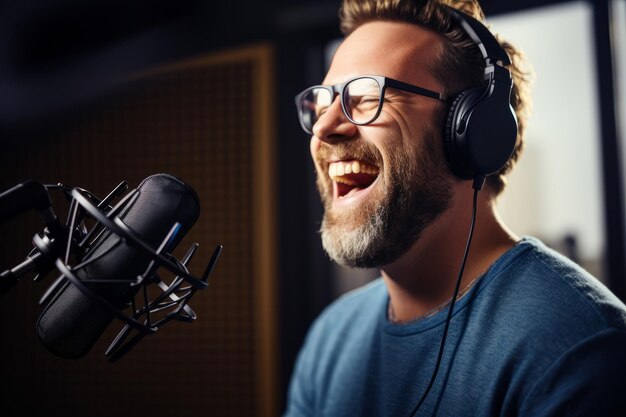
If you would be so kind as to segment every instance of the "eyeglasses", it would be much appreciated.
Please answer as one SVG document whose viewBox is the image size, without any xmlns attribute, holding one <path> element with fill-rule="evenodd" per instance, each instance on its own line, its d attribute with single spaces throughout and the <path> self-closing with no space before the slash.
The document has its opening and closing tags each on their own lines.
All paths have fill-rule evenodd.
<svg viewBox="0 0 626 417">
<path fill-rule="evenodd" d="M 355 77 L 343 83 L 330 86 L 313 86 L 306 89 L 297 95 L 295 99 L 301 126 L 308 134 L 313 134 L 312 130 L 314 125 L 332 104 L 336 95 L 340 95 L 342 111 L 349 121 L 356 125 L 366 125 L 372 123 L 381 113 L 386 88 L 390 87 L 411 93 L 432 98 L 443 101 L 447 101 L 442 94 L 427 89 L 382 76 L 367 75 Z"/>
</svg>

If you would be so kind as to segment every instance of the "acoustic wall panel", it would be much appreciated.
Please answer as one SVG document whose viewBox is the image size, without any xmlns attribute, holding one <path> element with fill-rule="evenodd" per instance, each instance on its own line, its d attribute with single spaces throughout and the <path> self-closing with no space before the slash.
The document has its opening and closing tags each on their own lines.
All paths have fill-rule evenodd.
<svg viewBox="0 0 626 417">
<path fill-rule="evenodd" d="M 217 243 L 225 246 L 207 290 L 198 292 L 190 304 L 199 317 L 194 323 L 170 323 L 145 340 L 118 362 L 109 364 L 103 353 L 122 324 L 114 321 L 87 357 L 72 362 L 54 357 L 37 342 L 34 327 L 40 309 L 36 301 L 55 277 L 53 273 L 43 283 L 33 283 L 28 276 L 2 298 L 0 320 L 0 368 L 9 389 L 0 391 L 2 415 L 22 415 L 25 411 L 70 416 L 109 416 L 113 415 L 156 416 L 272 416 L 277 414 L 276 353 L 274 175 L 272 48 L 262 45 L 206 56 L 139 74 L 101 102 L 84 109 L 62 132 L 42 140 L 5 141 L 0 159 L 0 185 L 3 189 L 28 178 L 83 187 L 102 197 L 124 179 L 133 188 L 152 173 L 165 172 L 180 177 L 197 191 L 202 206 L 199 220 L 174 253 L 180 257 L 193 241 L 201 246 L 191 265 L 192 273 L 201 274 Z M 23 259 L 30 248 L 30 238 L 44 227 L 36 214 L 27 213 L 0 226 L 2 249 L 0 269 L 11 267 Z M 60 195 L 52 194 L 57 214 L 67 214 L 67 205 Z"/>
</svg>

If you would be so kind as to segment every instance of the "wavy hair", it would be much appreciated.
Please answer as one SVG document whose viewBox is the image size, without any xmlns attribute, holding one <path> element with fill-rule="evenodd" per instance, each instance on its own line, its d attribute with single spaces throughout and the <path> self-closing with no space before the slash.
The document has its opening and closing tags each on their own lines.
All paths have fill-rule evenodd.
<svg viewBox="0 0 626 417">
<path fill-rule="evenodd" d="M 430 65 L 430 71 L 444 86 L 446 96 L 453 96 L 466 89 L 483 84 L 484 60 L 476 45 L 454 21 L 447 6 L 455 8 L 471 16 L 484 23 L 485 16 L 477 0 L 344 0 L 339 12 L 341 32 L 347 36 L 360 26 L 368 22 L 377 20 L 407 22 L 427 28 L 441 35 L 444 39 L 443 46 L 436 54 L 436 61 Z M 511 158 L 499 172 L 487 178 L 487 183 L 496 195 L 502 192 L 506 184 L 506 176 L 518 160 L 524 146 L 523 136 L 531 106 L 529 93 L 530 87 L 530 71 L 522 53 L 511 44 L 494 34 L 511 59 L 511 64 L 508 68 L 513 78 L 513 86 L 510 100 L 518 121 L 518 129 L 515 149 Z M 445 113 L 441 113 L 439 122 L 443 131 L 445 121 Z"/>
</svg>

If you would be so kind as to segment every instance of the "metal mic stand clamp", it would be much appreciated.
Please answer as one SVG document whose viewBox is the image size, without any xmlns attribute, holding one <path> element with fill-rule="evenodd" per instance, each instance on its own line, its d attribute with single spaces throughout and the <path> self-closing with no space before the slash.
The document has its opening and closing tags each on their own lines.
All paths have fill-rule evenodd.
<svg viewBox="0 0 626 417">
<path fill-rule="evenodd" d="M 58 252 L 67 245 L 68 228 L 60 225 L 57 217 L 51 207 L 51 202 L 47 187 L 38 182 L 30 180 L 19 184 L 0 194 L 0 223 L 4 223 L 14 217 L 33 209 L 37 210 L 44 220 L 46 227 L 41 235 L 37 234 L 33 237 L 34 248 L 28 255 L 25 260 L 13 268 L 3 271 L 0 275 L 0 294 L 5 293 L 16 284 L 21 276 L 33 270 L 37 272 L 36 280 L 48 274 L 54 267 L 54 261 L 58 256 Z"/>
<path fill-rule="evenodd" d="M 83 251 L 84 241 L 89 238 L 86 228 L 76 217 L 77 204 L 72 197 L 72 188 L 60 183 L 48 185 L 32 180 L 27 180 L 5 191 L 0 194 L 0 224 L 28 211 L 33 209 L 38 211 L 46 226 L 42 234 L 35 234 L 32 240 L 34 247 L 23 262 L 14 267 L 0 273 L 0 294 L 5 293 L 17 283 L 20 277 L 31 271 L 37 272 L 33 280 L 38 281 L 55 269 L 57 258 L 64 258 L 67 262 L 71 256 Z M 71 203 L 69 212 L 75 215 L 68 218 L 65 225 L 62 226 L 53 210 L 49 190 L 60 190 Z M 99 209 L 110 208 L 108 204 L 128 188 L 128 183 L 124 180 L 104 199 L 100 200 L 87 191 L 80 189 Z M 72 235 L 72 242 L 68 241 Z M 69 232 L 73 228 L 73 233 Z"/>
</svg>

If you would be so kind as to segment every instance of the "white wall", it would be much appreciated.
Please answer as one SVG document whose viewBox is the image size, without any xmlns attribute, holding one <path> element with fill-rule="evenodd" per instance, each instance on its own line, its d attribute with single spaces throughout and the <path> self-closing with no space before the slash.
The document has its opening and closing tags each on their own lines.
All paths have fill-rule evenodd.
<svg viewBox="0 0 626 417">
<path fill-rule="evenodd" d="M 586 2 L 573 2 L 489 19 L 492 29 L 523 50 L 534 68 L 533 111 L 526 133 L 526 148 L 518 166 L 510 176 L 509 185 L 499 205 L 503 219 L 516 233 L 536 235 L 555 245 L 567 232 L 577 236 L 581 258 L 590 261 L 590 269 L 596 269 L 604 254 L 603 209 L 600 138 L 593 44 L 592 10 Z"/>
<path fill-rule="evenodd" d="M 539 8 L 487 19 L 491 29 L 522 49 L 530 62 L 534 73 L 533 100 L 533 112 L 526 131 L 526 147 L 519 164 L 510 176 L 508 186 L 499 203 L 500 214 L 506 223 L 519 235 L 535 235 L 560 250 L 559 243 L 567 233 L 577 236 L 581 260 L 584 266 L 601 279 L 604 250 L 603 199 L 601 171 L 600 134 L 593 48 L 593 19 L 591 7 L 583 1 Z M 622 109 L 626 109 L 626 28 L 625 0 L 614 0 L 618 12 L 615 17 L 620 34 L 622 49 L 620 57 L 619 83 Z M 350 271 L 348 279 L 343 268 L 336 266 L 338 294 L 354 286 L 356 271 Z M 339 41 L 329 43 L 327 50 L 327 64 Z M 371 279 L 374 271 L 361 271 L 363 281 Z M 622 114 L 622 132 L 626 132 L 626 114 Z"/>
</svg>

